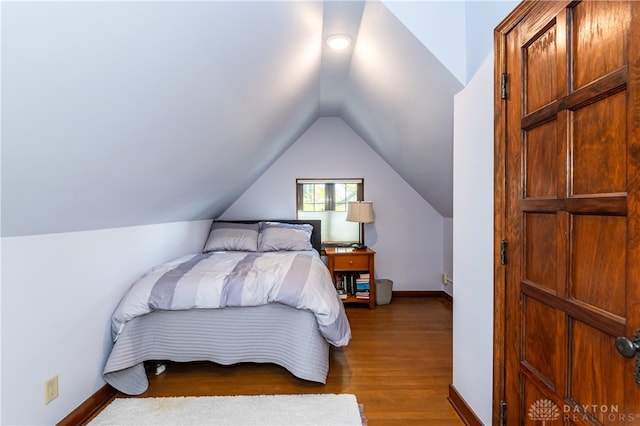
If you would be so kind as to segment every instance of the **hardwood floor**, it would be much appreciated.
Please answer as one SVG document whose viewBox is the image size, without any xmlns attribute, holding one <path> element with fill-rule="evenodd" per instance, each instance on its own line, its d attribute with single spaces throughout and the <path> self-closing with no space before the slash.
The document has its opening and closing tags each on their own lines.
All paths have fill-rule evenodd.
<svg viewBox="0 0 640 426">
<path fill-rule="evenodd" d="M 315 393 L 352 393 L 363 404 L 369 426 L 418 425 L 459 425 L 463 424 L 447 400 L 452 368 L 452 314 L 449 302 L 437 298 L 399 297 L 393 299 L 392 304 L 379 306 L 373 311 L 363 305 L 346 307 L 354 338 L 346 348 L 332 348 L 329 375 L 326 385 L 307 382 L 296 378 L 281 367 L 266 364 L 245 364 L 233 366 L 222 366 L 210 363 L 168 364 L 166 373 L 157 376 L 149 374 L 150 387 L 142 397 L 171 396 L 237 395 Z"/>
</svg>

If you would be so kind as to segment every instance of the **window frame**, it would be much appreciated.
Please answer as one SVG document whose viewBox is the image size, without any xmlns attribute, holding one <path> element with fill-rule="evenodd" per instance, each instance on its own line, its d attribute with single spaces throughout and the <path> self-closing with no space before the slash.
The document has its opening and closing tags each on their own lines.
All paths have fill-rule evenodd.
<svg viewBox="0 0 640 426">
<path fill-rule="evenodd" d="M 347 207 L 349 201 L 364 201 L 364 178 L 296 178 L 296 219 L 306 219 L 299 216 L 302 211 L 299 207 L 304 204 L 304 195 L 303 184 L 348 184 L 350 183 L 357 184 L 356 199 L 345 199 L 344 211 L 336 211 L 335 188 L 327 198 L 326 193 L 324 202 L 325 206 L 325 210 L 314 210 L 313 212 L 307 211 L 311 214 L 318 213 L 313 216 L 323 216 L 325 212 L 335 212 L 338 214 L 344 214 L 345 222 L 350 227 L 346 221 Z M 331 247 L 350 246 L 355 243 L 358 243 L 360 238 L 364 231 L 364 224 L 352 224 L 357 227 L 357 235 L 354 240 L 348 239 L 343 240 L 331 239 L 325 239 L 329 228 L 325 228 L 325 224 L 326 220 L 323 219 L 322 240 L 322 247 Z M 331 210 L 327 209 L 333 207 Z"/>
</svg>

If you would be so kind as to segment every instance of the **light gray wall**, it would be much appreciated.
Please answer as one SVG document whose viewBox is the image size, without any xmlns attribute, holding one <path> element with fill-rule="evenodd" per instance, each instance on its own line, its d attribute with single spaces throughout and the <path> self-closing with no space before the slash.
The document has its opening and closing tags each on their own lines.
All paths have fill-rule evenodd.
<svg viewBox="0 0 640 426">
<path fill-rule="evenodd" d="M 155 264 L 186 254 L 201 251 L 209 229 L 210 221 L 200 221 L 78 232 L 2 238 L 2 412 L 0 423 L 4 425 L 48 425 L 57 423 L 103 386 L 102 373 L 110 346 L 110 318 L 119 300 L 134 280 Z M 44 403 L 44 382 L 55 375 L 59 375 L 59 397 L 46 406 Z"/>
<path fill-rule="evenodd" d="M 442 290 L 441 277 L 443 265 L 443 218 L 373 151 L 348 125 L 338 118 L 321 118 L 256 181 L 221 217 L 227 219 L 253 219 L 257 216 L 269 218 L 296 218 L 296 178 L 337 178 L 346 177 L 365 178 L 365 199 L 374 203 L 375 223 L 365 226 L 365 243 L 377 252 L 375 260 L 377 277 L 391 279 L 394 283 L 394 290 Z"/>
<path fill-rule="evenodd" d="M 508 13 L 516 7 L 519 1 L 507 0 L 465 0 L 466 28 L 465 34 L 466 54 L 466 73 L 469 81 L 479 69 L 485 61 L 486 57 L 493 54 L 493 30 Z"/>
<path fill-rule="evenodd" d="M 456 96 L 456 125 L 454 129 L 454 224 L 453 241 L 454 253 L 453 272 L 455 279 L 453 291 L 454 306 L 453 317 L 453 384 L 463 398 L 485 424 L 491 424 L 492 376 L 493 296 L 493 138 L 493 121 L 492 92 L 493 58 L 488 56 L 486 62 L 462 93 Z"/>
<path fill-rule="evenodd" d="M 466 59 L 464 54 L 466 41 L 466 24 L 465 1 L 444 1 L 432 0 L 428 1 L 402 0 L 382 1 L 402 22 L 438 59 L 463 85 L 467 80 Z"/>
</svg>

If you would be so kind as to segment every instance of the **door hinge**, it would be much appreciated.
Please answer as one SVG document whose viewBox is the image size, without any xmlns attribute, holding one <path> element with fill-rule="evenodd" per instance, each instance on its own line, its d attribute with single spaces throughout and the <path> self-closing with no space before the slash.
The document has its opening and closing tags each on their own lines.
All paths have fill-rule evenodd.
<svg viewBox="0 0 640 426">
<path fill-rule="evenodd" d="M 501 399 L 500 403 L 499 418 L 499 425 L 501 426 L 505 426 L 506 424 L 506 411 L 507 405 L 505 401 Z"/>
<path fill-rule="evenodd" d="M 507 264 L 507 248 L 508 244 L 507 240 L 502 240 L 501 243 L 500 256 L 502 266 Z"/>
<path fill-rule="evenodd" d="M 501 99 L 506 99 L 508 98 L 507 87 L 508 78 L 507 73 L 502 73 L 501 76 Z"/>
</svg>

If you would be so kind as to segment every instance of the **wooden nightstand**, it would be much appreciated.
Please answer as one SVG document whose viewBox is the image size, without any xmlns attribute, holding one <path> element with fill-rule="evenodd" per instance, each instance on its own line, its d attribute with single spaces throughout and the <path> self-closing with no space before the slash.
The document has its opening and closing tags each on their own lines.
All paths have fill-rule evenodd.
<svg viewBox="0 0 640 426">
<path fill-rule="evenodd" d="M 325 249 L 327 257 L 327 266 L 337 289 L 343 288 L 346 292 L 346 296 L 342 296 L 343 302 L 348 303 L 348 302 L 368 304 L 371 309 L 375 308 L 375 288 L 374 265 L 374 258 L 375 252 L 369 249 L 359 250 L 354 250 L 350 248 L 335 248 L 331 247 Z M 363 290 L 368 287 L 368 294 Z"/>
</svg>

